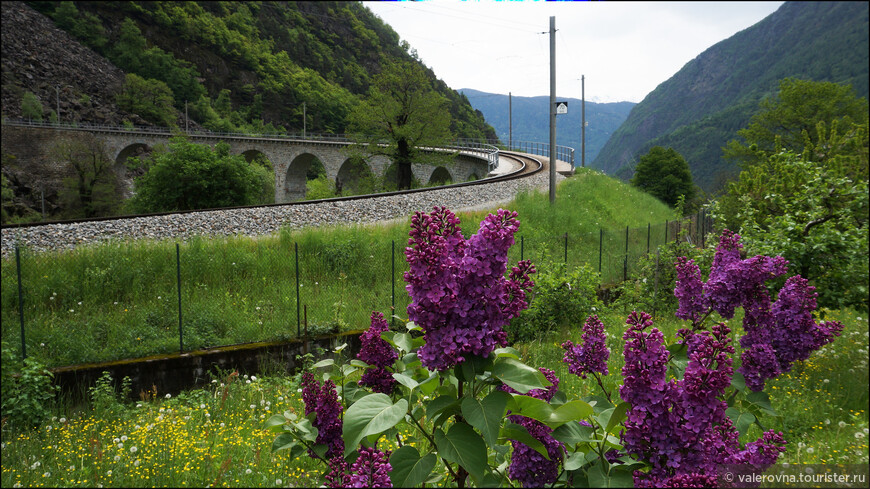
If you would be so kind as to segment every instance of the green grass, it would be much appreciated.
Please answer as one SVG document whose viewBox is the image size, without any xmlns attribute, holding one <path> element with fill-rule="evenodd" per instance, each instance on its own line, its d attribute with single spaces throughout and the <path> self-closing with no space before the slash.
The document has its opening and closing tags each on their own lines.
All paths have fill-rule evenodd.
<svg viewBox="0 0 870 489">
<path fill-rule="evenodd" d="M 407 269 L 404 254 L 410 222 L 390 225 L 330 227 L 289 230 L 261 238 L 233 237 L 221 239 L 194 238 L 179 245 L 183 344 L 184 350 L 257 341 L 272 341 L 296 337 L 306 318 L 310 333 L 366 328 L 372 309 L 391 315 L 394 289 L 396 312 L 402 317 L 409 301 L 402 276 Z M 121 241 L 81 247 L 69 252 L 22 253 L 22 276 L 27 354 L 50 366 L 106 361 L 179 351 L 178 284 L 175 241 Z M 583 169 L 560 185 L 556 206 L 550 206 L 547 193 L 525 193 L 507 208 L 518 211 L 521 227 L 509 256 L 512 264 L 522 257 L 540 263 L 568 261 L 571 267 L 588 261 L 597 271 L 600 229 L 604 229 L 602 265 L 603 282 L 612 283 L 622 279 L 625 251 L 625 226 L 629 226 L 629 268 L 646 249 L 649 222 L 652 248 L 664 241 L 664 221 L 674 219 L 673 211 L 659 201 L 603 174 Z M 14 258 L 2 261 L 2 331 L 5 342 L 20 346 L 21 325 L 18 310 L 18 282 Z M 464 235 L 474 234 L 488 211 L 460 214 Z M 297 310 L 296 249 L 299 257 L 299 306 Z"/>
</svg>

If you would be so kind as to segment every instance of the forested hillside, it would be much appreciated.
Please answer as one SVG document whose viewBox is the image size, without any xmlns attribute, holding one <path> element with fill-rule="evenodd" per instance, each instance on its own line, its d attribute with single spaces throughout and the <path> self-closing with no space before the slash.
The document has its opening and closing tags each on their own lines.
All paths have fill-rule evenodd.
<svg viewBox="0 0 870 489">
<path fill-rule="evenodd" d="M 716 191 L 737 169 L 722 159 L 722 148 L 728 140 L 737 138 L 736 132 L 747 125 L 762 98 L 774 94 L 780 80 L 786 77 L 851 84 L 858 96 L 868 96 L 868 4 L 864 2 L 786 2 L 781 8 L 757 24 L 713 46 L 688 63 L 675 75 L 660 85 L 632 110 L 626 121 L 613 135 L 593 162 L 591 166 L 628 178 L 637 159 L 655 145 L 672 147 L 685 157 L 690 166 L 695 183 L 707 191 Z"/>
<path fill-rule="evenodd" d="M 635 104 L 631 102 L 597 103 L 587 101 L 585 112 L 587 125 L 586 136 L 586 160 L 587 164 L 593 160 L 614 131 L 622 124 Z M 513 127 L 512 134 L 514 141 L 549 141 L 549 96 L 526 97 L 512 96 L 511 106 Z M 502 142 L 507 143 L 511 132 L 508 95 L 488 93 L 466 88 L 459 90 L 463 95 L 467 96 L 473 107 L 483 113 L 488 123 L 493 126 Z M 577 151 L 575 164 L 580 165 L 581 135 L 581 99 L 559 97 L 559 101 L 568 101 L 569 110 L 567 114 L 557 116 L 557 144 L 573 147 Z"/>
<path fill-rule="evenodd" d="M 303 130 L 303 113 L 307 131 L 344 133 L 350 110 L 367 91 L 371 79 L 388 62 L 417 60 L 415 50 L 399 40 L 399 36 L 360 2 L 28 2 L 32 7 L 51 18 L 61 28 L 129 74 L 134 74 L 153 84 L 164 82 L 171 92 L 173 108 L 183 113 L 187 102 L 189 116 L 211 130 L 252 130 L 260 132 L 297 132 Z M 494 137 L 494 132 L 462 96 L 449 88 L 427 69 L 436 90 L 449 100 L 453 131 L 457 137 Z"/>
</svg>

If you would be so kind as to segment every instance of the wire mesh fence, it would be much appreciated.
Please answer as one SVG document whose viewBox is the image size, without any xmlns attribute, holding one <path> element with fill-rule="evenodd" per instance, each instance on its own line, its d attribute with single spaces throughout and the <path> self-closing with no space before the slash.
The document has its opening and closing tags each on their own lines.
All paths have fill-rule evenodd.
<svg viewBox="0 0 870 489">
<path fill-rule="evenodd" d="M 408 268 L 404 253 L 406 242 L 344 237 L 327 243 L 278 239 L 231 239 L 221 242 L 195 238 L 183 244 L 165 243 L 146 246 L 120 243 L 108 247 L 75 249 L 59 261 L 58 256 L 16 249 L 15 257 L 2 264 L 2 336 L 7 348 L 16 347 L 23 357 L 34 355 L 49 367 L 116 360 L 244 343 L 274 341 L 367 328 L 372 310 L 404 319 L 410 302 L 403 277 Z M 519 235 L 509 253 L 509 264 L 530 258 L 538 268 L 554 263 L 566 263 L 569 270 L 585 263 L 599 273 L 602 287 L 626 281 L 644 255 L 655 252 L 658 246 L 680 237 L 700 246 L 713 224 L 708 216 L 700 214 L 682 222 L 651 223 L 646 226 L 533 238 Z"/>
</svg>

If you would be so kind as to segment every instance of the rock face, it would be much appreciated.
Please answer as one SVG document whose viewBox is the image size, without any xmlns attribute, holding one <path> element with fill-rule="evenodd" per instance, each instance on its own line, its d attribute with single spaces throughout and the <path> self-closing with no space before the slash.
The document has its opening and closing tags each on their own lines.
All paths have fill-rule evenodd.
<svg viewBox="0 0 870 489">
<path fill-rule="evenodd" d="M 145 121 L 135 115 L 120 111 L 113 100 L 124 82 L 125 73 L 101 56 L 81 44 L 67 33 L 56 27 L 52 21 L 23 3 L 16 1 L 4 1 L 2 5 L 2 72 L 0 78 L 2 85 L 2 113 L 4 117 L 21 118 L 21 96 L 28 91 L 34 93 L 43 105 L 43 117 L 47 120 L 51 111 L 60 107 L 59 116 L 61 123 L 87 121 L 92 123 L 119 125 L 125 118 L 137 125 L 148 125 Z"/>
</svg>

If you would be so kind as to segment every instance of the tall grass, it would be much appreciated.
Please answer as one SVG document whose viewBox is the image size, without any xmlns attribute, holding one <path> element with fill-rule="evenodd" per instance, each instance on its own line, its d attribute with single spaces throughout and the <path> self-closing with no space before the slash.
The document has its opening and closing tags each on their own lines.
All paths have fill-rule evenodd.
<svg viewBox="0 0 870 489">
<path fill-rule="evenodd" d="M 279 340 L 297 337 L 307 322 L 309 334 L 366 328 L 372 309 L 403 317 L 409 301 L 402 276 L 408 267 L 403 255 L 408 238 L 409 220 L 387 225 L 327 227 L 287 230 L 264 237 L 193 238 L 179 244 L 179 265 L 174 241 L 116 241 L 63 252 L 34 253 L 22 251 L 26 353 L 50 366 L 96 362 L 246 342 Z M 651 248 L 664 241 L 664 221 L 674 219 L 673 211 L 653 198 L 603 174 L 583 169 L 559 186 L 556 205 L 550 205 L 547 193 L 526 192 L 506 207 L 519 213 L 521 226 L 509 260 L 532 259 L 540 266 L 566 260 L 571 267 L 588 262 L 598 271 L 600 248 L 602 281 L 609 284 L 621 280 L 625 271 L 647 248 L 647 223 L 651 223 Z M 21 344 L 15 258 L 2 261 L 2 334 L 9 345 Z M 490 210 L 461 214 L 463 234 L 470 237 Z M 625 228 L 630 227 L 628 262 L 625 251 Z M 181 287 L 181 319 L 179 315 L 179 274 Z"/>
</svg>

